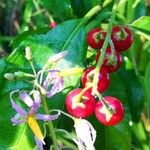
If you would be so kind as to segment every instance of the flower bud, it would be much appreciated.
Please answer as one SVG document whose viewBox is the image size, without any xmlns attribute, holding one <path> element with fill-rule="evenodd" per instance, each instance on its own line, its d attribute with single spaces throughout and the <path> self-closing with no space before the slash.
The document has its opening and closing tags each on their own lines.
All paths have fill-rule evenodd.
<svg viewBox="0 0 150 150">
<path fill-rule="evenodd" d="M 10 73 L 6 73 L 5 75 L 4 73 L 4 78 L 5 78 L 11 81 L 12 80 L 14 80 L 14 74 Z"/>
<path fill-rule="evenodd" d="M 25 49 L 25 56 L 27 60 L 31 61 L 32 59 L 32 52 L 30 47 L 28 45 Z"/>
<path fill-rule="evenodd" d="M 14 74 L 15 77 L 23 78 L 24 77 L 29 77 L 34 78 L 34 75 L 30 74 L 20 71 L 16 72 Z"/>
</svg>

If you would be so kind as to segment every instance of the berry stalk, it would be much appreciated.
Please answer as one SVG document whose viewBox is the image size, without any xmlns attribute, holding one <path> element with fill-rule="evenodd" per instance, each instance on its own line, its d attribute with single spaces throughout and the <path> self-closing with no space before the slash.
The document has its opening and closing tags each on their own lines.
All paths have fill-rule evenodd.
<svg viewBox="0 0 150 150">
<path fill-rule="evenodd" d="M 104 43 L 102 47 L 102 52 L 97 64 L 95 68 L 95 72 L 93 80 L 93 84 L 92 93 L 94 95 L 96 95 L 97 91 L 98 79 L 100 69 L 103 63 L 104 58 L 106 51 L 106 47 L 107 49 L 108 43 L 111 35 L 112 25 L 113 27 L 113 22 L 115 19 L 115 15 L 116 13 L 118 0 L 115 0 L 114 3 L 112 10 L 112 14 L 110 19 L 110 23 L 109 21 L 106 37 Z"/>
</svg>

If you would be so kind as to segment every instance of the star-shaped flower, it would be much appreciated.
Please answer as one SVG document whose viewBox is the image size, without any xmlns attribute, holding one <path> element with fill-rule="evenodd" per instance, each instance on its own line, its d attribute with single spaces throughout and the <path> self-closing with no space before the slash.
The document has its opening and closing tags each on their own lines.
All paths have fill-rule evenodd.
<svg viewBox="0 0 150 150">
<path fill-rule="evenodd" d="M 12 95 L 16 92 L 18 92 L 19 91 L 13 91 L 10 96 L 12 108 L 15 110 L 16 110 L 17 114 L 12 118 L 11 119 L 13 125 L 19 125 L 17 124 L 27 123 L 35 135 L 37 140 L 42 143 L 45 144 L 44 139 L 44 137 L 38 124 L 37 121 L 38 120 L 48 121 L 57 119 L 59 115 L 59 114 L 52 115 L 37 113 L 38 109 L 39 108 L 41 104 L 40 93 L 38 91 L 34 91 L 32 92 L 33 96 L 33 101 L 32 98 L 25 92 L 19 92 L 19 96 L 19 97 L 23 103 L 24 103 L 29 107 L 29 111 L 28 112 L 19 105 L 13 100 Z"/>
</svg>

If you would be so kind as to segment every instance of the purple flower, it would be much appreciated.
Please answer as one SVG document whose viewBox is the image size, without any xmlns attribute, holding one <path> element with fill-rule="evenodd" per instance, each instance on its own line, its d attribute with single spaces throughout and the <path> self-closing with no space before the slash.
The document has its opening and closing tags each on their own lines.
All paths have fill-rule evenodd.
<svg viewBox="0 0 150 150">
<path fill-rule="evenodd" d="M 43 83 L 43 87 L 47 92 L 46 94 L 48 98 L 49 98 L 56 94 L 57 93 L 58 93 L 63 90 L 64 80 L 62 76 L 60 76 L 60 71 L 58 70 L 49 70 L 48 74 L 46 78 Z M 52 84 L 52 87 L 49 91 L 49 88 Z"/>
<path fill-rule="evenodd" d="M 19 96 L 19 97 L 23 103 L 24 103 L 29 107 L 29 111 L 28 112 L 20 106 L 13 100 L 12 95 L 16 92 L 18 92 L 19 91 L 15 91 L 10 94 L 11 103 L 12 107 L 17 113 L 11 120 L 13 124 L 14 125 L 23 124 L 21 123 L 26 123 L 28 124 L 35 135 L 37 140 L 42 143 L 45 144 L 44 139 L 44 137 L 38 124 L 36 120 L 40 120 L 47 121 L 54 120 L 58 118 L 59 114 L 52 115 L 44 114 L 37 113 L 38 109 L 39 108 L 41 104 L 40 93 L 37 91 L 33 91 L 32 93 L 33 97 L 33 101 L 32 98 L 25 92 L 19 92 Z"/>
</svg>

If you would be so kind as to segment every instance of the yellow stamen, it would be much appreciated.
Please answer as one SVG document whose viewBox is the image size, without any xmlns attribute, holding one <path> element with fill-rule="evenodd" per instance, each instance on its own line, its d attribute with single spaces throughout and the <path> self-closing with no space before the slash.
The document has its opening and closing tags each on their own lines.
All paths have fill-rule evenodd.
<svg viewBox="0 0 150 150">
<path fill-rule="evenodd" d="M 83 73 L 83 68 L 79 67 L 75 68 L 71 68 L 65 69 L 60 72 L 59 71 L 59 75 L 65 77 L 65 76 L 69 76 L 80 73 Z"/>
<path fill-rule="evenodd" d="M 35 118 L 33 117 L 35 116 L 28 116 L 27 121 L 28 124 L 31 129 L 37 138 L 45 145 L 44 138 L 44 137 L 38 124 Z"/>
</svg>

